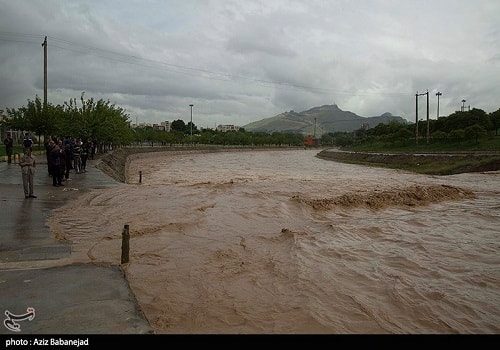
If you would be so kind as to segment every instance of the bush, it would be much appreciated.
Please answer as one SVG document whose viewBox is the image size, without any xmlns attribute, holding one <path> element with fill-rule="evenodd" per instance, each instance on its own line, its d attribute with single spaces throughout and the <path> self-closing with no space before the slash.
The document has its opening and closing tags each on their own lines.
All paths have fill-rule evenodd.
<svg viewBox="0 0 500 350">
<path fill-rule="evenodd" d="M 436 132 L 432 133 L 432 139 L 436 141 L 445 141 L 449 136 L 446 132 L 440 131 L 434 131 Z"/>
<path fill-rule="evenodd" d="M 463 129 L 455 129 L 450 132 L 449 137 L 451 140 L 459 142 L 465 139 L 465 133 Z"/>
</svg>

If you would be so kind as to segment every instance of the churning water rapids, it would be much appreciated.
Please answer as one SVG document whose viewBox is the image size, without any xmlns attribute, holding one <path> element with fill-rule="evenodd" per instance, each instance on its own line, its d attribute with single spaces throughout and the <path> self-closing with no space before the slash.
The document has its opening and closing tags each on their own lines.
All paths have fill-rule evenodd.
<svg viewBox="0 0 500 350">
<path fill-rule="evenodd" d="M 207 153 L 191 152 L 166 152 L 135 156 L 128 169 L 128 183 L 114 188 L 93 190 L 54 212 L 49 223 L 57 237 L 73 241 L 74 260 L 119 263 L 122 224 L 130 224 L 131 263 L 126 267 L 127 277 L 142 309 L 156 331 L 170 333 L 497 333 L 500 329 L 500 172 L 465 174 L 440 177 L 414 174 L 402 171 L 345 164 L 318 159 L 312 150 Z M 143 185 L 137 184 L 139 170 L 143 170 Z"/>
</svg>

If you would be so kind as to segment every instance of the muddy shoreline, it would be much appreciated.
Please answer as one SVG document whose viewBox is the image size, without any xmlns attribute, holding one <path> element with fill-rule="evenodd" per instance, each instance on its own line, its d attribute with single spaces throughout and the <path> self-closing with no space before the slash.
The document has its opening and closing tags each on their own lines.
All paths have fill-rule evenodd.
<svg viewBox="0 0 500 350">
<path fill-rule="evenodd" d="M 496 154 L 454 153 L 440 154 L 436 153 L 432 154 L 377 153 L 363 152 L 350 152 L 328 149 L 318 153 L 317 157 L 321 159 L 330 160 L 347 163 L 407 170 L 418 173 L 433 175 L 449 175 L 463 173 L 493 171 L 500 170 L 500 155 Z"/>
</svg>

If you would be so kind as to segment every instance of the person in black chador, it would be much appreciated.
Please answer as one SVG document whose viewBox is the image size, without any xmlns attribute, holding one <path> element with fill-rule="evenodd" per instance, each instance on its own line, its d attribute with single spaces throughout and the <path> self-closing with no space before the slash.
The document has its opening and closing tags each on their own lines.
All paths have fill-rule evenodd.
<svg viewBox="0 0 500 350">
<path fill-rule="evenodd" d="M 57 144 L 52 140 L 50 141 L 50 145 L 52 148 L 50 154 L 50 163 L 51 171 L 53 179 L 53 186 L 57 187 L 62 185 L 62 175 L 60 170 L 61 160 L 61 150 Z"/>
<path fill-rule="evenodd" d="M 49 176 L 53 176 L 52 175 L 51 169 L 52 170 L 50 163 L 50 153 L 52 149 L 53 145 L 52 147 L 50 143 L 51 140 L 49 139 L 44 142 L 44 147 L 45 147 L 47 163 L 48 171 Z"/>
<path fill-rule="evenodd" d="M 13 140 L 10 133 L 7 133 L 7 136 L 4 141 L 3 141 L 6 148 L 6 152 L 8 159 L 8 164 L 12 163 L 11 162 L 12 155 L 13 149 Z"/>
</svg>

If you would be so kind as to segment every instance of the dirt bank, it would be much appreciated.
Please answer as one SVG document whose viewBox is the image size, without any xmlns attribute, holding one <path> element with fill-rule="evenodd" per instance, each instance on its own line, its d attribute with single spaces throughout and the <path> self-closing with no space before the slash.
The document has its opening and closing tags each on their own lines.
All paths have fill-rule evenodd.
<svg viewBox="0 0 500 350">
<path fill-rule="evenodd" d="M 473 192 L 468 190 L 446 185 L 434 185 L 424 186 L 415 185 L 403 188 L 387 190 L 383 191 L 373 190 L 366 193 L 360 193 L 354 192 L 331 198 L 311 199 L 293 195 L 292 199 L 310 206 L 318 210 L 327 210 L 335 208 L 359 208 L 380 209 L 392 206 L 415 207 L 448 200 L 457 200 L 469 198 L 474 198 Z"/>
<path fill-rule="evenodd" d="M 461 173 L 474 172 L 495 171 L 500 169 L 500 155 L 496 154 L 453 153 L 441 154 L 402 154 L 380 153 L 358 152 L 347 152 L 328 149 L 318 153 L 317 157 L 322 159 L 331 160 L 347 163 L 369 165 L 408 170 L 419 173 L 435 175 L 448 175 Z"/>
</svg>

